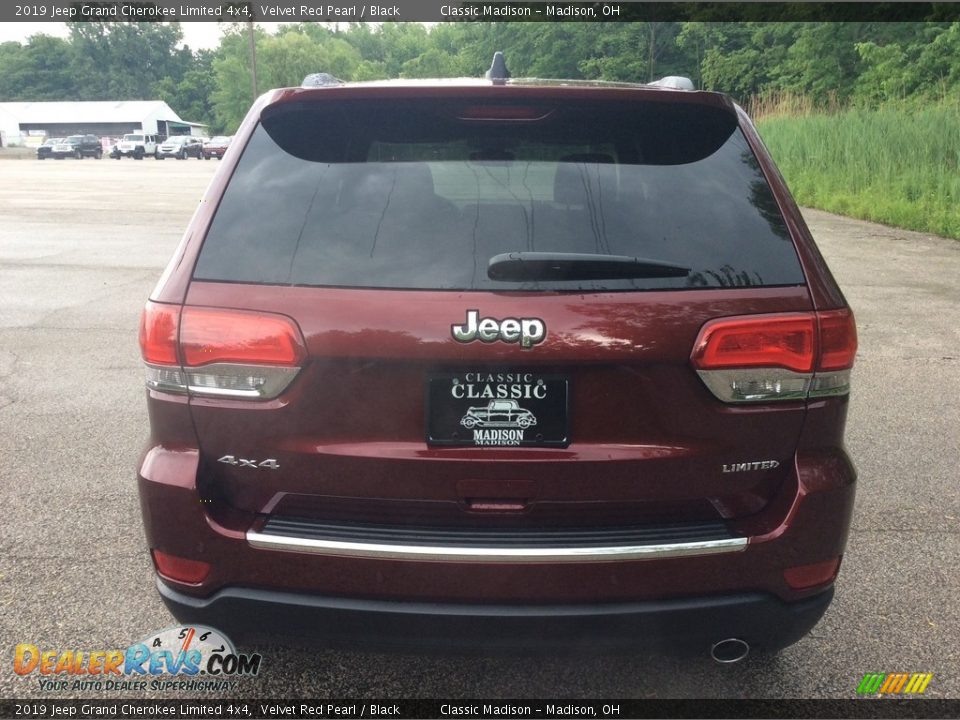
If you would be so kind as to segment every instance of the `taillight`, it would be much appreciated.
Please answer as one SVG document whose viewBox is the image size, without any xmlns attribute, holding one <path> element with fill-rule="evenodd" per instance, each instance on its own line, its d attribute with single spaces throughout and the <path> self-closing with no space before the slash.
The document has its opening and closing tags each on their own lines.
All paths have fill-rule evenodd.
<svg viewBox="0 0 960 720">
<path fill-rule="evenodd" d="M 143 360 L 147 363 L 169 365 L 178 365 L 177 350 L 177 342 L 179 315 L 179 307 L 148 302 L 143 311 L 141 317 L 139 338 Z"/>
<path fill-rule="evenodd" d="M 169 579 L 186 584 L 198 584 L 206 578 L 211 569 L 211 565 L 203 561 L 193 560 L 176 556 L 154 549 L 152 555 L 156 567 L 159 573 Z"/>
<path fill-rule="evenodd" d="M 292 320 L 284 316 L 264 313 L 189 307 L 184 307 L 179 338 L 185 366 L 199 366 L 214 363 L 232 363 L 278 365 L 291 367 L 301 365 L 306 353 L 300 332 Z"/>
<path fill-rule="evenodd" d="M 779 367 L 802 373 L 813 370 L 815 347 L 815 320 L 811 314 L 785 314 L 781 315 L 740 317 L 713 320 L 704 325 L 694 349 L 693 358 L 696 365 L 704 369 L 763 367 Z"/>
<path fill-rule="evenodd" d="M 168 392 L 250 399 L 270 399 L 282 393 L 298 373 L 306 357 L 305 343 L 298 327 L 292 319 L 278 314 L 209 308 L 174 306 L 148 302 L 141 320 L 141 350 L 147 369 L 147 385 L 153 389 Z"/>
<path fill-rule="evenodd" d="M 784 577 L 788 585 L 793 589 L 800 590 L 827 584 L 833 581 L 837 576 L 841 560 L 839 556 L 826 561 L 807 565 L 791 567 L 783 571 Z"/>
<path fill-rule="evenodd" d="M 857 346 L 855 322 L 849 309 L 811 313 L 789 313 L 721 318 L 709 321 L 701 329 L 691 356 L 692 363 L 708 388 L 722 401 L 734 403 L 785 400 L 803 400 L 813 397 L 845 394 L 849 392 L 849 377 Z"/>
<path fill-rule="evenodd" d="M 826 371 L 850 369 L 853 365 L 857 347 L 857 335 L 855 321 L 853 314 L 849 309 L 817 312 L 820 334 L 820 357 L 817 370 Z"/>
</svg>

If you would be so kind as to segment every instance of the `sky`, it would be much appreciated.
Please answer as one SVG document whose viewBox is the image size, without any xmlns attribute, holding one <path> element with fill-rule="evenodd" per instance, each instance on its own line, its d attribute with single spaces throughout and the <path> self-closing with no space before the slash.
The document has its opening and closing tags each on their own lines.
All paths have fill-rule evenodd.
<svg viewBox="0 0 960 720">
<path fill-rule="evenodd" d="M 0 42 L 13 41 L 25 42 L 29 36 L 40 33 L 62 37 L 67 37 L 68 33 L 65 23 L 51 22 L 0 22 Z M 182 22 L 181 26 L 184 36 L 184 44 L 194 49 L 211 49 L 218 46 L 222 32 L 218 22 Z M 271 33 L 275 32 L 280 23 L 263 22 L 256 25 Z"/>
</svg>

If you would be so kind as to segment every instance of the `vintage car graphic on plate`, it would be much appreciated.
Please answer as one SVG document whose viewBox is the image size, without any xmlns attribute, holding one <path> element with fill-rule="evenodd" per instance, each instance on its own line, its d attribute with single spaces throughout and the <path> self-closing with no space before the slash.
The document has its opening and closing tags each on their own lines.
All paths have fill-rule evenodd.
<svg viewBox="0 0 960 720">
<path fill-rule="evenodd" d="M 459 423 L 470 430 L 475 427 L 508 428 L 519 428 L 524 429 L 537 424 L 537 417 L 530 411 L 520 407 L 516 400 L 491 400 L 486 406 L 470 407 Z"/>
</svg>

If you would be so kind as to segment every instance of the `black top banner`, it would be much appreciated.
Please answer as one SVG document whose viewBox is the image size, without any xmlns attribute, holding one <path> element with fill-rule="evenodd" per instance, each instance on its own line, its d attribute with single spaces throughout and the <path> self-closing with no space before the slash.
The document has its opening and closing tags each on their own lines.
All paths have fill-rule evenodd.
<svg viewBox="0 0 960 720">
<path fill-rule="evenodd" d="M 376 3 L 332 1 L 260 0 L 253 2 L 233 2 L 221 0 L 187 0 L 76 2 L 65 0 L 41 0 L 31 3 L 1 3 L 0 21 L 59 22 L 69 21 L 166 22 L 176 21 L 245 22 L 379 22 L 406 21 L 431 22 L 479 22 L 524 21 L 528 22 L 745 21 L 845 21 L 897 22 L 950 21 L 960 19 L 960 3 L 899 2 L 891 3 L 852 2 L 646 2 L 635 0 L 600 2 L 444 2 L 440 0 L 382 0 Z"/>
<path fill-rule="evenodd" d="M 358 699 L 318 700 L 281 700 L 259 699 L 237 700 L 0 700 L 0 718 L 182 718 L 186 720 L 201 718 L 287 718 L 300 719 L 455 718 L 460 719 L 543 718 L 551 720 L 564 718 L 786 718 L 960 718 L 960 700 L 892 699 L 873 697 L 857 700 L 575 700 L 362 700 Z"/>
</svg>

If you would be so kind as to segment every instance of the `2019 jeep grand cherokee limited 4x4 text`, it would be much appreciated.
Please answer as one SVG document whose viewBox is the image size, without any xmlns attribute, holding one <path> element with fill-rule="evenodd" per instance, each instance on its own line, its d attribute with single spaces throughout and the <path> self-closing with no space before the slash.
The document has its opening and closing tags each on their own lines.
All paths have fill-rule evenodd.
<svg viewBox="0 0 960 720">
<path fill-rule="evenodd" d="M 253 106 L 142 316 L 141 333 L 151 431 L 138 474 L 144 521 L 163 599 L 178 618 L 222 627 L 325 637 L 506 646 L 580 644 L 598 647 L 696 646 L 737 657 L 748 644 L 777 649 L 802 637 L 826 610 L 844 549 L 853 501 L 855 472 L 842 444 L 850 374 L 857 343 L 853 317 L 751 122 L 726 95 L 653 86 L 496 79 L 342 84 L 272 91 Z M 509 405 L 511 427 L 484 427 L 481 419 Z"/>
</svg>

